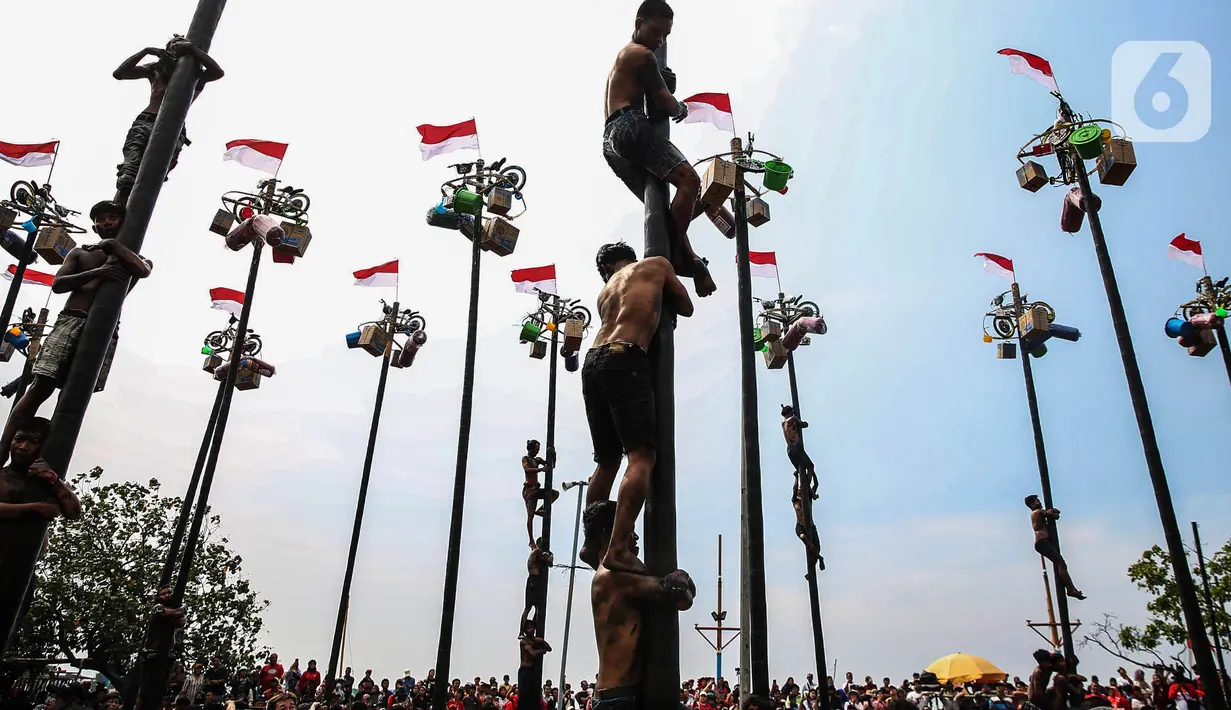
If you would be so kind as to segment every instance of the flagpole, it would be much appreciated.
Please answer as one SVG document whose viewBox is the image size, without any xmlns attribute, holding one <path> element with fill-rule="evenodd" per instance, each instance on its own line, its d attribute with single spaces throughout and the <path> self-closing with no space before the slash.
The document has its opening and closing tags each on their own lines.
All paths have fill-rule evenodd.
<svg viewBox="0 0 1231 710">
<path fill-rule="evenodd" d="M 53 156 L 48 175 L 45 182 L 45 186 L 49 187 L 58 155 L 59 141 L 55 141 L 56 148 L 52 155 Z"/>
<path fill-rule="evenodd" d="M 478 154 L 478 160 L 482 162 L 481 143 L 477 126 L 477 122 L 476 117 L 472 115 L 470 120 L 475 122 L 475 130 L 476 150 Z M 476 223 L 476 231 L 481 230 L 482 226 L 481 221 Z"/>
</svg>

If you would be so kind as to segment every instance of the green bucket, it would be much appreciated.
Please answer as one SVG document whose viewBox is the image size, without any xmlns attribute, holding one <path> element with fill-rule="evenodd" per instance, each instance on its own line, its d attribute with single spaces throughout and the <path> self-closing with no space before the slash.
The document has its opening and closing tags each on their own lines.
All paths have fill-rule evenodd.
<svg viewBox="0 0 1231 710">
<path fill-rule="evenodd" d="M 768 161 L 764 163 L 765 170 L 763 178 L 763 185 L 766 190 L 779 191 L 786 187 L 788 179 L 792 176 L 793 170 L 790 165 L 777 161 Z"/>
<path fill-rule="evenodd" d="M 460 214 L 478 215 L 482 208 L 483 203 L 481 198 L 478 194 L 463 188 L 456 191 L 453 196 L 453 206 L 455 211 Z"/>
<path fill-rule="evenodd" d="M 1228 318 L 1228 311 L 1225 309 L 1220 307 L 1215 310 L 1215 315 L 1220 318 Z"/>
<path fill-rule="evenodd" d="M 1084 160 L 1097 159 L 1103 151 L 1102 136 L 1102 130 L 1099 126 L 1092 124 L 1087 124 L 1072 132 L 1067 140 L 1075 149 L 1078 155 Z"/>
<path fill-rule="evenodd" d="M 542 332 L 542 325 L 535 321 L 529 320 L 522 324 L 520 335 L 520 341 L 524 343 L 529 342 L 531 343 L 537 341 Z"/>
</svg>

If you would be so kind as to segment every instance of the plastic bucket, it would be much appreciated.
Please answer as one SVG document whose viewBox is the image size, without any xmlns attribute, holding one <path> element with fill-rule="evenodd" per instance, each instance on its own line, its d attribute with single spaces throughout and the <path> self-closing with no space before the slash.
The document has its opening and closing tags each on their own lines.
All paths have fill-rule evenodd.
<svg viewBox="0 0 1231 710">
<path fill-rule="evenodd" d="M 1165 332 L 1168 337 L 1173 338 L 1178 338 L 1183 337 L 1190 338 L 1193 336 L 1195 329 L 1191 323 L 1181 318 L 1173 317 L 1168 320 L 1165 325 Z"/>
<path fill-rule="evenodd" d="M 1086 161 L 1098 158 L 1103 151 L 1102 130 L 1098 125 L 1087 124 L 1072 132 L 1067 140 L 1074 148 L 1079 156 Z"/>
<path fill-rule="evenodd" d="M 542 325 L 535 321 L 530 320 L 523 323 L 520 334 L 520 342 L 533 342 L 537 341 L 543 330 Z"/>
<path fill-rule="evenodd" d="M 779 191 L 786 187 L 787 182 L 794 170 L 788 164 L 777 161 L 768 161 L 764 163 L 765 171 L 763 177 L 763 185 L 766 190 Z"/>
<path fill-rule="evenodd" d="M 575 353 L 564 356 L 566 372 L 576 372 L 579 368 L 579 356 Z"/>
<path fill-rule="evenodd" d="M 350 333 L 345 336 L 346 342 L 348 348 L 358 348 L 361 334 L 358 330 L 357 332 Z"/>
<path fill-rule="evenodd" d="M 465 189 L 459 189 L 454 194 L 453 207 L 456 212 L 460 214 L 465 214 L 478 215 L 482 208 L 482 199 L 478 194 Z"/>
<path fill-rule="evenodd" d="M 1047 354 L 1047 348 L 1045 344 L 1040 344 L 1030 350 L 1029 354 L 1033 357 L 1040 358 Z"/>
</svg>

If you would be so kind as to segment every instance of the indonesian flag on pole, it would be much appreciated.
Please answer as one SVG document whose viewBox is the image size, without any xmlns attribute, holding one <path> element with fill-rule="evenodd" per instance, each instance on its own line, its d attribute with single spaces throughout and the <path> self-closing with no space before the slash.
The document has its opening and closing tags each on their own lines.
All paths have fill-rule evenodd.
<svg viewBox="0 0 1231 710">
<path fill-rule="evenodd" d="M 476 120 L 470 120 L 447 126 L 437 126 L 429 124 L 424 124 L 416 127 L 422 138 L 420 146 L 424 162 L 438 155 L 463 149 L 479 149 L 479 143 Z"/>
<path fill-rule="evenodd" d="M 1168 258 L 1179 260 L 1204 270 L 1203 254 L 1200 242 L 1187 239 L 1183 232 L 1171 241 L 1168 250 Z"/>
<path fill-rule="evenodd" d="M 23 283 L 31 283 L 51 287 L 54 280 L 54 275 L 36 271 L 27 268 L 24 272 L 23 279 Z M 5 280 L 12 281 L 15 277 L 17 268 L 16 265 L 9 265 L 8 269 L 2 274 Z"/>
<path fill-rule="evenodd" d="M 984 260 L 984 268 L 988 271 L 999 274 L 1011 283 L 1015 280 L 1013 263 L 1011 259 L 991 253 L 978 253 L 973 256 L 980 257 Z"/>
<path fill-rule="evenodd" d="M 355 278 L 355 285 L 369 287 L 396 287 L 398 283 L 398 275 L 399 261 L 395 259 L 377 266 L 352 272 Z"/>
<path fill-rule="evenodd" d="M 522 269 L 512 271 L 512 278 L 517 292 L 536 295 L 540 292 L 553 294 L 557 293 L 555 264 L 546 266 Z"/>
<path fill-rule="evenodd" d="M 755 277 L 770 278 L 777 278 L 778 274 L 776 262 L 776 256 L 775 252 L 761 252 L 749 251 L 750 271 L 750 275 Z"/>
<path fill-rule="evenodd" d="M 1050 63 L 1046 60 L 1036 55 L 1015 49 L 1007 48 L 999 50 L 998 54 L 1009 57 L 1012 73 L 1024 75 L 1049 88 L 1053 91 L 1059 92 Z"/>
<path fill-rule="evenodd" d="M 723 93 L 700 93 L 683 100 L 689 111 L 683 122 L 688 123 L 708 122 L 723 130 L 734 131 L 734 123 L 729 94 Z"/>
<path fill-rule="evenodd" d="M 228 312 L 237 317 L 240 317 L 244 299 L 244 292 L 228 288 L 220 287 L 210 289 L 210 295 L 212 302 L 212 308 Z"/>
<path fill-rule="evenodd" d="M 25 167 L 36 167 L 50 164 L 54 162 L 55 154 L 58 148 L 58 140 L 40 144 L 15 144 L 0 142 L 0 160 L 15 165 Z"/>
<path fill-rule="evenodd" d="M 289 144 L 253 139 L 241 139 L 228 142 L 223 157 L 224 161 L 234 161 L 244 166 L 271 174 L 276 176 Z"/>
</svg>

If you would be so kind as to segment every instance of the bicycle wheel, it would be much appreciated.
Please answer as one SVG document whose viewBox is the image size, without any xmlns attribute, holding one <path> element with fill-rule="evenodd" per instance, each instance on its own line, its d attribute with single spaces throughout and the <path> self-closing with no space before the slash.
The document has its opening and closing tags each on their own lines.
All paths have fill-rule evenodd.
<svg viewBox="0 0 1231 710">
<path fill-rule="evenodd" d="M 813 302 L 807 301 L 802 301 L 795 307 L 803 317 L 818 317 L 821 313 L 819 306 Z"/>
<path fill-rule="evenodd" d="M 503 168 L 500 173 L 505 179 L 506 183 L 513 192 L 519 192 L 523 191 L 527 181 L 527 175 L 524 169 L 519 166 L 514 165 L 510 165 Z"/>
<path fill-rule="evenodd" d="M 260 335 L 249 333 L 246 341 L 244 345 L 244 354 L 250 357 L 255 357 L 261 352 L 263 345 Z"/>
<path fill-rule="evenodd" d="M 425 330 L 426 326 L 426 320 L 420 315 L 416 314 L 407 320 L 405 326 L 405 331 L 408 335 L 416 332 Z"/>
<path fill-rule="evenodd" d="M 204 344 L 212 349 L 217 350 L 225 347 L 230 338 L 222 331 L 215 331 L 208 334 L 204 340 Z"/>
<path fill-rule="evenodd" d="M 1014 319 L 1009 316 L 993 316 L 993 329 L 998 336 L 1005 339 L 1013 337 L 1015 330 L 1015 326 Z"/>
<path fill-rule="evenodd" d="M 592 319 L 592 315 L 588 308 L 579 305 L 573 307 L 570 313 L 570 317 L 580 319 L 583 321 L 584 326 L 588 326 Z"/>
<path fill-rule="evenodd" d="M 289 218 L 294 219 L 298 218 L 308 211 L 310 204 L 310 199 L 305 193 L 300 193 L 294 195 L 287 200 L 282 213 Z"/>
<path fill-rule="evenodd" d="M 12 185 L 10 192 L 10 197 L 11 201 L 24 208 L 33 208 L 35 205 L 35 197 L 38 193 L 37 188 L 29 182 L 19 180 Z"/>
<path fill-rule="evenodd" d="M 1046 311 L 1048 323 L 1054 322 L 1056 315 L 1055 309 L 1045 302 L 1040 301 L 1032 304 L 1033 306 L 1042 308 Z"/>
</svg>

